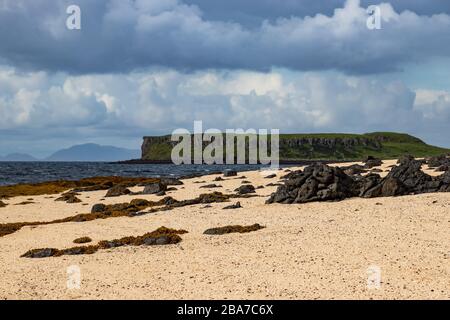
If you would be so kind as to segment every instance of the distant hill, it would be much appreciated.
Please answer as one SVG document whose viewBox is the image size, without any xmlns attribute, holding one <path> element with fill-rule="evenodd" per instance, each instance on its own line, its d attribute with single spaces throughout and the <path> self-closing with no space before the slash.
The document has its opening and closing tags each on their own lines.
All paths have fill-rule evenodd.
<svg viewBox="0 0 450 320">
<path fill-rule="evenodd" d="M 139 150 L 135 150 L 115 147 L 113 146 L 104 146 L 91 143 L 87 143 L 89 144 L 76 145 L 69 148 L 60 150 L 52 154 L 52 155 L 45 159 L 45 161 L 107 161 L 105 162 L 114 161 L 118 161 L 139 158 L 140 152 Z"/>
<path fill-rule="evenodd" d="M 13 154 L 9 154 L 3 157 L 0 156 L 0 161 L 21 161 L 25 162 L 32 161 L 36 161 L 38 160 L 34 157 L 28 154 L 18 153 L 11 153 Z"/>
<path fill-rule="evenodd" d="M 313 160 L 359 160 L 369 155 L 384 159 L 389 159 L 396 158 L 404 154 L 409 154 L 419 157 L 432 156 L 450 152 L 449 149 L 428 145 L 420 139 L 407 134 L 388 132 L 376 132 L 364 134 L 342 134 L 336 133 L 314 134 L 281 134 L 279 143 L 280 147 L 280 161 Z M 160 161 L 170 161 L 172 148 L 176 143 L 170 141 L 171 136 L 161 136 L 157 137 L 144 137 L 141 160 Z"/>
</svg>

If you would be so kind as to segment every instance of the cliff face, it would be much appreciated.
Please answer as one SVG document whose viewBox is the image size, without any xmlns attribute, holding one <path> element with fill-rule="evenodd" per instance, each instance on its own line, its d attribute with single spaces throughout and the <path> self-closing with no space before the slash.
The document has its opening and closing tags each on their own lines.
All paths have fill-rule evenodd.
<svg viewBox="0 0 450 320">
<path fill-rule="evenodd" d="M 280 159 L 284 160 L 307 159 L 326 159 L 330 158 L 343 159 L 350 159 L 362 156 L 361 151 L 381 151 L 382 145 L 379 140 L 363 136 L 342 136 L 330 137 L 291 135 L 280 135 L 280 139 L 279 143 L 280 149 Z M 141 148 L 143 160 L 170 160 L 171 150 L 177 143 L 171 141 L 170 136 L 162 136 L 158 137 L 144 137 L 143 143 Z"/>
</svg>

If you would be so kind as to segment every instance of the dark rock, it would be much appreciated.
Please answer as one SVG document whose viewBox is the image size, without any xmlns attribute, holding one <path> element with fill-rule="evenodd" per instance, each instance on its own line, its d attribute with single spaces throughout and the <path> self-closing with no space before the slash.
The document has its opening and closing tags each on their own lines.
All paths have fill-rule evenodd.
<svg viewBox="0 0 450 320">
<path fill-rule="evenodd" d="M 224 177 L 230 177 L 237 176 L 237 171 L 231 170 L 225 170 L 223 173 Z"/>
<path fill-rule="evenodd" d="M 217 182 L 219 181 L 223 181 L 225 180 L 221 177 L 217 177 L 213 180 Z"/>
<path fill-rule="evenodd" d="M 449 170 L 450 166 L 448 165 L 442 165 L 438 167 L 438 169 L 437 167 L 435 171 L 438 172 L 444 172 Z"/>
<path fill-rule="evenodd" d="M 360 174 L 368 172 L 367 171 L 365 167 L 357 164 L 356 164 L 349 166 L 345 167 L 341 167 L 345 174 L 350 175 L 355 175 Z"/>
<path fill-rule="evenodd" d="M 371 169 L 378 166 L 381 166 L 383 163 L 381 159 L 370 159 L 365 162 L 365 166 L 364 167 L 368 169 Z"/>
<path fill-rule="evenodd" d="M 166 192 L 165 191 L 161 191 L 157 193 L 156 192 L 156 196 L 165 196 L 166 194 Z"/>
<path fill-rule="evenodd" d="M 214 184 L 207 184 L 209 185 L 200 186 L 200 188 L 222 188 L 222 186 Z"/>
<path fill-rule="evenodd" d="M 383 185 L 382 183 L 381 195 L 385 197 L 403 195 L 407 189 L 406 189 L 402 182 L 398 179 L 393 177 L 387 177 L 384 181 Z"/>
<path fill-rule="evenodd" d="M 400 156 L 397 162 L 398 164 L 403 165 L 407 164 L 412 161 L 415 160 L 415 157 L 411 155 L 407 154 Z"/>
<path fill-rule="evenodd" d="M 235 191 L 240 195 L 252 193 L 256 193 L 255 188 L 253 185 L 243 185 L 234 190 Z"/>
<path fill-rule="evenodd" d="M 157 194 L 163 191 L 166 191 L 167 189 L 167 185 L 163 184 L 159 182 L 160 183 L 153 183 L 145 186 L 145 187 L 142 193 L 145 194 Z"/>
<path fill-rule="evenodd" d="M 62 193 L 61 197 L 59 197 L 54 201 L 63 201 L 67 203 L 78 203 L 83 202 L 78 198 L 75 196 L 80 194 L 72 192 Z"/>
<path fill-rule="evenodd" d="M 131 191 L 124 186 L 122 185 L 116 185 L 109 189 L 105 197 L 116 197 L 124 195 L 127 195 L 131 193 Z"/>
<path fill-rule="evenodd" d="M 250 184 L 251 182 L 252 181 L 244 180 L 240 183 L 243 184 Z"/>
<path fill-rule="evenodd" d="M 263 178 L 267 179 L 271 179 L 277 177 L 277 175 L 275 174 L 271 174 Z"/>
<path fill-rule="evenodd" d="M 412 160 L 403 161 L 401 165 L 393 167 L 386 177 L 382 179 L 378 174 L 372 173 L 364 177 L 359 175 L 349 176 L 339 168 L 332 168 L 325 165 L 316 165 L 308 167 L 300 174 L 291 175 L 289 179 L 272 194 L 267 203 L 302 203 L 314 201 L 336 200 L 340 200 L 351 197 L 358 196 L 366 198 L 397 196 L 433 192 L 450 192 L 450 171 L 446 171 L 443 175 L 436 177 L 429 176 L 421 170 L 422 161 Z"/>
<path fill-rule="evenodd" d="M 223 208 L 224 210 L 229 209 L 238 209 L 243 207 L 241 206 L 240 202 L 235 203 L 237 204 L 230 205 Z"/>
<path fill-rule="evenodd" d="M 283 184 L 279 183 L 270 183 L 265 186 L 269 187 L 276 186 L 280 186 Z"/>
<path fill-rule="evenodd" d="M 107 210 L 107 206 L 104 204 L 97 204 L 93 205 L 93 206 L 91 210 L 91 213 L 96 213 L 103 212 Z"/>
<path fill-rule="evenodd" d="M 182 185 L 183 185 L 183 182 L 177 179 L 173 178 L 161 178 L 160 181 L 160 183 L 167 186 Z"/>
<path fill-rule="evenodd" d="M 426 162 L 430 168 L 435 168 L 439 167 L 443 165 L 450 165 L 450 159 L 445 155 L 438 155 L 440 156 L 431 157 L 426 159 Z"/>
<path fill-rule="evenodd" d="M 0 208 L 5 207 L 8 205 L 4 203 L 5 202 L 0 201 Z"/>
</svg>

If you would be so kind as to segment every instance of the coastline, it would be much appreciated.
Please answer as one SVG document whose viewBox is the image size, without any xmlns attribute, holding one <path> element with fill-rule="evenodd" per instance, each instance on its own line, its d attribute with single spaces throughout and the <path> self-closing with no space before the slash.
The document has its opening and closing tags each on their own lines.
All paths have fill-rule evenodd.
<svg viewBox="0 0 450 320">
<path fill-rule="evenodd" d="M 320 202 L 286 205 L 265 203 L 286 170 L 278 170 L 272 179 L 258 171 L 239 172 L 235 177 L 225 177 L 221 174 L 213 174 L 182 180 L 183 185 L 178 185 L 166 194 L 180 201 L 196 198 L 203 193 L 219 192 L 230 194 L 245 181 L 264 188 L 256 190 L 255 196 L 230 200 L 223 203 L 197 204 L 130 217 L 126 216 L 82 222 L 69 222 L 46 225 L 26 226 L 18 231 L 0 238 L 0 270 L 4 276 L 1 283 L 0 299 L 450 299 L 450 269 L 448 264 L 450 243 L 448 238 L 450 193 L 439 193 L 369 199 L 353 198 L 337 202 Z M 54 200 L 61 194 L 34 196 L 21 196 L 2 200 L 7 206 L 0 209 L 0 223 L 31 221 L 49 221 L 88 212 L 95 203 L 110 205 L 127 202 L 137 198 L 158 202 L 162 197 L 154 195 L 124 195 L 105 199 L 106 190 L 79 193 L 80 203 L 70 204 Z M 69 248 L 74 246 L 73 240 L 82 237 L 91 237 L 94 244 L 99 241 L 139 235 L 155 230 L 161 226 L 186 231 L 180 243 L 166 246 L 126 246 L 103 250 L 87 255 L 68 255 L 38 259 L 21 258 L 24 253 L 35 248 Z M 235 233 L 217 236 L 204 235 L 206 229 L 231 225 L 250 226 L 257 223 L 265 228 L 244 234 Z M 373 265 L 380 266 L 382 273 L 381 289 L 367 289 L 367 269 Z M 81 269 L 81 289 L 67 289 L 67 268 L 75 265 Z M 384 176 L 395 161 L 384 162 L 380 169 Z M 222 209 L 239 201 L 243 208 L 227 210 Z M 129 187 L 132 192 L 142 191 L 142 186 Z M 221 188 L 199 188 L 215 183 Z M 425 169 L 428 174 L 438 175 L 433 170 Z M 28 200 L 34 203 L 18 205 Z M 215 181 L 220 176 L 224 181 Z"/>
</svg>

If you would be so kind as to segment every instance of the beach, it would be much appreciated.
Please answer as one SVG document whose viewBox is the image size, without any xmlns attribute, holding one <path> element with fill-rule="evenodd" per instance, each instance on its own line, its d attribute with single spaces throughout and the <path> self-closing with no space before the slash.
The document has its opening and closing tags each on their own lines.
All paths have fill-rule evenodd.
<svg viewBox="0 0 450 320">
<path fill-rule="evenodd" d="M 286 171 L 278 170 L 273 178 L 265 178 L 272 172 L 248 171 L 233 177 L 224 177 L 220 174 L 209 175 L 183 180 L 183 185 L 177 185 L 167 195 L 181 201 L 195 198 L 202 194 L 217 191 L 231 195 L 245 180 L 257 188 L 255 196 L 238 198 L 223 203 L 197 204 L 131 217 L 125 216 L 81 222 L 69 222 L 45 225 L 25 226 L 16 232 L 0 237 L 0 299 L 450 299 L 450 193 L 430 193 L 397 197 L 353 198 L 335 202 L 315 202 L 300 204 L 264 204 L 277 188 L 277 184 Z M 94 203 L 113 204 L 127 202 L 137 198 L 152 201 L 160 201 L 161 195 L 127 195 L 105 198 L 105 190 L 79 193 L 80 203 L 67 203 L 54 200 L 60 195 L 20 196 L 1 200 L 7 205 L 0 209 L 0 224 L 35 221 L 50 221 L 90 212 Z M 88 255 L 69 255 L 36 259 L 20 257 L 29 250 L 39 248 L 69 248 L 75 246 L 73 239 L 88 236 L 94 243 L 130 236 L 138 236 L 162 227 L 187 230 L 178 244 L 155 246 L 126 246 L 102 250 Z M 249 226 L 257 223 L 266 228 L 254 232 L 219 235 L 204 235 L 206 229 L 230 225 Z M 68 288 L 68 269 L 72 266 L 79 268 L 81 277 L 80 288 Z M 377 287 L 368 286 L 368 274 L 374 267 L 379 268 L 381 280 Z M 396 160 L 383 162 L 380 175 L 385 175 Z M 242 208 L 226 210 L 222 208 L 239 201 Z M 209 184 L 217 184 L 221 188 L 199 188 Z M 424 171 L 431 175 L 440 174 L 424 167 Z M 142 191 L 143 187 L 129 188 L 135 192 Z M 224 181 L 214 181 L 218 177 L 223 177 Z M 33 203 L 16 205 L 28 201 Z"/>
</svg>

